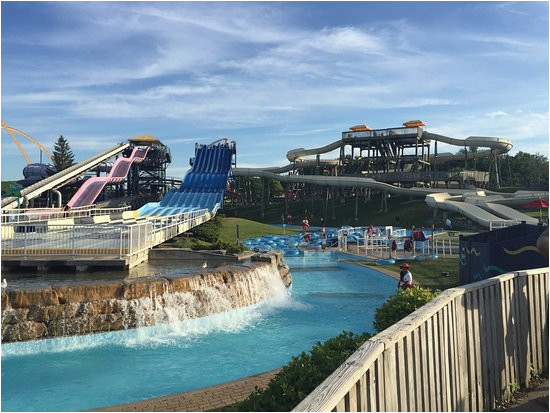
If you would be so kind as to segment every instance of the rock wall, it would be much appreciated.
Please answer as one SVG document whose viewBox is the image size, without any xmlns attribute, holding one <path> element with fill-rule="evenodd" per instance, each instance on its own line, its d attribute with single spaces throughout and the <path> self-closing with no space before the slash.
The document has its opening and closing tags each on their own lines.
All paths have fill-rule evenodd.
<svg viewBox="0 0 550 413">
<path fill-rule="evenodd" d="M 195 275 L 170 278 L 145 278 L 133 280 L 47 287 L 42 289 L 3 289 L 1 299 L 2 325 L 2 342 L 9 342 L 111 331 L 157 324 L 175 322 L 255 304 L 287 293 L 286 289 L 291 283 L 291 275 L 280 254 L 259 254 L 252 256 L 250 264 L 224 267 Z"/>
</svg>

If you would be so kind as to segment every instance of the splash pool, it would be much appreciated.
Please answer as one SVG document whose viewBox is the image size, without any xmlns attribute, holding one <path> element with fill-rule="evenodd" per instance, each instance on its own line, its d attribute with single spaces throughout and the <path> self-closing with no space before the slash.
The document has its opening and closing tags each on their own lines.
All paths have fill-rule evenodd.
<svg viewBox="0 0 550 413">
<path fill-rule="evenodd" d="M 217 384 L 279 367 L 289 361 L 291 357 L 309 349 L 317 341 L 332 337 L 344 330 L 358 332 L 371 331 L 374 311 L 395 289 L 396 281 L 370 268 L 356 268 L 351 264 L 339 265 L 337 253 L 326 252 L 284 258 L 291 269 L 293 280 L 292 290 L 287 292 L 283 290 L 267 303 L 233 311 L 174 324 L 77 337 L 53 339 L 22 343 L 2 344 L 2 411 L 69 411 L 89 409 L 145 399 Z"/>
</svg>

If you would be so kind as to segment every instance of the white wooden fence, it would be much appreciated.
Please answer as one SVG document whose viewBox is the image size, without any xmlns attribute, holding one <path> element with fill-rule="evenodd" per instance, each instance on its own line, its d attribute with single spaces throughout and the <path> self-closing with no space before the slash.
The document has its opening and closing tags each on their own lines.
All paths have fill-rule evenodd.
<svg viewBox="0 0 550 413">
<path fill-rule="evenodd" d="M 404 319 L 369 340 L 292 411 L 487 411 L 492 409 L 515 388 L 527 386 L 533 374 L 548 372 L 548 268 L 510 273 L 446 291 Z"/>
</svg>

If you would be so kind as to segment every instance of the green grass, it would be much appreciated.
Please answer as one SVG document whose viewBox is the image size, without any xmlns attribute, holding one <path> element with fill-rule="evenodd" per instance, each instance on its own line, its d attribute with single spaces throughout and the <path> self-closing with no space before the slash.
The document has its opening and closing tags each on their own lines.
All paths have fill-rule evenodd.
<svg viewBox="0 0 550 413">
<path fill-rule="evenodd" d="M 414 282 L 419 284 L 422 288 L 438 289 L 442 290 L 458 286 L 459 280 L 459 264 L 457 256 L 450 258 L 438 258 L 437 260 L 411 261 L 409 263 Z M 399 273 L 402 262 L 397 262 L 391 265 L 383 265 L 379 266 L 374 264 L 374 262 L 365 262 L 365 264 L 383 268 Z M 449 276 L 445 277 L 440 274 L 443 272 L 449 272 Z"/>
<path fill-rule="evenodd" d="M 292 235 L 301 231 L 298 229 L 287 229 L 283 232 L 283 228 L 276 227 L 262 223 L 246 219 L 240 218 L 225 217 L 221 219 L 222 225 L 220 240 L 227 242 L 235 242 L 236 238 L 236 226 L 239 225 L 239 236 L 241 242 L 249 238 L 258 237 L 269 234 L 276 235 L 284 235 L 282 234 Z"/>
<path fill-rule="evenodd" d="M 517 209 L 521 212 L 531 217 L 538 219 L 542 216 L 543 221 L 546 221 L 548 218 L 548 209 L 542 209 L 539 213 L 539 210 L 525 209 Z"/>
<path fill-rule="evenodd" d="M 358 204 L 358 220 L 355 222 L 355 199 L 347 199 L 345 203 L 334 202 L 334 219 L 332 213 L 332 203 L 328 202 L 326 214 L 323 201 L 288 201 L 288 211 L 292 216 L 291 224 L 299 225 L 306 215 L 311 225 L 320 226 L 321 218 L 324 218 L 327 226 L 355 225 L 394 225 L 396 215 L 400 220 L 400 226 L 413 227 L 431 226 L 432 222 L 439 228 L 445 226 L 441 215 L 433 222 L 433 210 L 421 199 L 411 200 L 407 197 L 401 196 L 394 196 L 388 200 L 388 212 L 380 212 L 380 198 L 376 197 L 365 202 L 364 198 L 360 198 Z M 285 209 L 284 202 L 278 201 L 265 206 L 264 217 L 261 216 L 261 207 L 258 205 L 234 208 L 225 208 L 222 212 L 228 217 L 245 217 L 251 220 L 266 223 L 281 224 Z M 449 213 L 448 217 L 453 223 L 453 228 L 459 229 L 467 220 L 458 215 Z"/>
</svg>

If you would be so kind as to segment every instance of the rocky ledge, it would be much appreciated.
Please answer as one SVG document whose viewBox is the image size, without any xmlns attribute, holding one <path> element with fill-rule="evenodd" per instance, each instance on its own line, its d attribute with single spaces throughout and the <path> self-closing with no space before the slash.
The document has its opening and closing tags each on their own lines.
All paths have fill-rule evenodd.
<svg viewBox="0 0 550 413">
<path fill-rule="evenodd" d="M 252 255 L 250 264 L 221 267 L 212 271 L 204 271 L 198 274 L 167 278 L 144 278 L 131 280 L 59 286 L 37 289 L 3 289 L 1 297 L 2 342 L 10 342 L 111 331 L 173 321 L 167 318 L 163 306 L 172 306 L 177 310 L 186 305 L 193 305 L 185 311 L 185 318 L 199 317 L 218 312 L 254 304 L 268 298 L 270 286 L 267 279 L 273 277 L 282 279 L 285 288 L 291 285 L 291 274 L 280 253 Z M 226 303 L 221 307 L 220 302 Z"/>
</svg>

